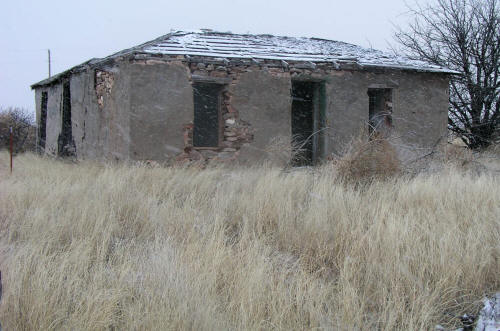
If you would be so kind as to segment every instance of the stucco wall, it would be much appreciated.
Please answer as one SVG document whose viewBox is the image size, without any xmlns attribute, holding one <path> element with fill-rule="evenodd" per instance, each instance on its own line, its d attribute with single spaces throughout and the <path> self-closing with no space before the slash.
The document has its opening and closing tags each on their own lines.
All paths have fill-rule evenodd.
<svg viewBox="0 0 500 331">
<path fill-rule="evenodd" d="M 101 68 L 96 70 L 91 69 L 72 75 L 70 80 L 72 120 L 72 131 L 76 149 L 76 155 L 78 159 L 98 159 L 125 160 L 129 158 L 129 148 L 130 140 L 129 129 L 130 109 L 129 100 L 130 78 L 127 70 L 121 70 L 126 64 Z M 99 105 L 96 90 L 96 72 L 104 72 L 109 78 L 109 87 L 102 96 L 102 101 Z"/>
<path fill-rule="evenodd" d="M 392 135 L 393 141 L 401 145 L 428 147 L 433 146 L 441 137 L 445 137 L 447 132 L 448 78 L 444 75 L 429 73 L 407 73 L 398 71 L 381 73 L 375 73 L 356 71 L 340 71 L 332 73 L 326 77 L 325 82 L 327 102 L 326 112 L 328 131 L 326 144 L 328 153 L 341 153 L 353 135 L 360 133 L 368 121 L 369 101 L 367 93 L 369 88 L 391 88 L 393 105 L 393 130 Z"/>
<path fill-rule="evenodd" d="M 58 138 L 61 131 L 61 112 L 62 88 L 62 84 L 55 84 L 47 87 L 36 89 L 35 93 L 36 113 L 36 117 L 37 123 L 40 123 L 41 105 L 41 100 L 42 92 L 47 92 L 48 97 L 47 104 L 46 134 L 45 150 L 43 152 L 49 155 L 57 156 L 58 147 Z"/>
<path fill-rule="evenodd" d="M 231 105 L 238 111 L 240 119 L 250 124 L 253 134 L 253 141 L 242 146 L 238 159 L 244 163 L 250 163 L 263 160 L 270 157 L 269 152 L 272 151 L 268 148 L 272 143 L 274 137 L 291 137 L 291 82 L 289 74 L 285 73 L 279 75 L 274 73 L 274 75 L 267 71 L 252 71 L 242 73 L 237 82 L 231 86 L 230 90 L 233 96 Z"/>
<path fill-rule="evenodd" d="M 222 79 L 226 87 L 223 91 L 222 111 L 224 130 L 224 138 L 219 148 L 213 151 L 201 150 L 203 157 L 237 160 L 247 164 L 261 161 L 269 157 L 268 148 L 274 137 L 291 137 L 291 83 L 293 79 L 311 79 L 324 84 L 325 97 L 324 101 L 326 122 L 324 157 L 342 152 L 352 137 L 360 133 L 368 121 L 369 103 L 367 92 L 369 88 L 391 88 L 393 107 L 393 142 L 404 149 L 410 146 L 431 147 L 447 133 L 448 77 L 442 74 L 407 72 L 392 70 L 373 72 L 355 70 L 270 68 L 258 65 L 230 67 L 188 63 L 179 60 L 171 61 L 146 59 L 139 61 L 124 60 L 96 69 L 90 69 L 71 76 L 71 85 L 73 133 L 78 158 L 83 159 L 101 158 L 119 160 L 164 160 L 177 158 L 189 144 L 187 127 L 192 129 L 193 117 L 193 79 Z M 57 139 L 61 129 L 61 113 L 62 83 L 36 89 L 37 118 L 39 120 L 41 91 L 48 90 L 47 152 L 57 154 Z"/>
<path fill-rule="evenodd" d="M 95 93 L 93 89 L 94 81 L 93 70 L 87 71 L 72 75 L 70 80 L 71 98 L 72 122 L 72 132 L 76 149 L 76 155 L 78 159 L 93 159 L 102 157 L 102 142 L 99 135 L 99 128 L 101 124 L 99 113 L 97 108 Z"/>
<path fill-rule="evenodd" d="M 108 67 L 100 68 L 101 71 L 108 73 L 111 78 L 109 93 L 105 93 L 103 101 L 103 106 L 97 109 L 100 118 L 101 124 L 99 131 L 103 149 L 103 154 L 106 159 L 117 160 L 126 160 L 130 158 L 129 147 L 131 142 L 130 137 L 131 101 L 131 78 L 129 72 L 129 65 L 125 62 L 120 62 L 119 64 Z"/>
<path fill-rule="evenodd" d="M 188 78 L 188 69 L 180 63 L 154 63 L 148 62 L 130 64 L 127 68 L 127 74 L 131 81 L 129 92 L 130 100 L 130 158 L 138 160 L 164 160 L 172 158 L 181 153 L 184 147 L 183 130 L 184 125 L 193 121 L 193 90 Z M 123 68 L 122 74 L 125 75 Z"/>
</svg>

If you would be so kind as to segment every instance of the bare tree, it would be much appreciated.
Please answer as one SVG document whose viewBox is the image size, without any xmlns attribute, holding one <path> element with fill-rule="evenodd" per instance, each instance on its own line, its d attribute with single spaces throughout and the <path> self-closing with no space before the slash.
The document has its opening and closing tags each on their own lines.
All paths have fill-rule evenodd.
<svg viewBox="0 0 500 331">
<path fill-rule="evenodd" d="M 15 107 L 10 107 L 6 108 L 0 108 L 0 149 L 9 147 L 10 128 L 12 128 L 13 136 L 13 148 L 15 153 L 17 153 L 29 150 L 34 151 L 36 142 L 36 130 L 34 123 L 33 115 L 26 109 Z"/>
<path fill-rule="evenodd" d="M 500 129 L 500 46 L 500 0 L 436 0 L 434 5 L 415 5 L 409 8 L 415 20 L 406 28 L 397 28 L 395 36 L 397 41 L 411 58 L 423 60 L 455 70 L 460 74 L 451 77 L 449 116 L 448 123 L 449 129 L 460 137 L 471 149 L 481 149 L 490 145 Z"/>
</svg>

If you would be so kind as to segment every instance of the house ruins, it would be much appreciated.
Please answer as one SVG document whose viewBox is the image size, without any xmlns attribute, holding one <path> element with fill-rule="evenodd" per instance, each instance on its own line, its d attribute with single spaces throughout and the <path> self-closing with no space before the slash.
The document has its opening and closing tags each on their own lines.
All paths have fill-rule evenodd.
<svg viewBox="0 0 500 331">
<path fill-rule="evenodd" d="M 447 118 L 450 70 L 342 42 L 313 38 L 299 38 L 225 33 L 204 30 L 191 32 L 176 31 L 154 40 L 101 59 L 93 59 L 34 85 L 38 128 L 38 147 L 45 153 L 58 156 L 71 156 L 81 159 L 143 160 L 199 159 L 225 161 L 232 160 L 249 164 L 269 158 L 269 146 L 280 137 L 302 148 L 300 157 L 294 162 L 298 165 L 312 165 L 342 150 L 352 137 L 365 127 L 396 139 L 403 146 L 433 147 L 447 132 Z"/>
</svg>

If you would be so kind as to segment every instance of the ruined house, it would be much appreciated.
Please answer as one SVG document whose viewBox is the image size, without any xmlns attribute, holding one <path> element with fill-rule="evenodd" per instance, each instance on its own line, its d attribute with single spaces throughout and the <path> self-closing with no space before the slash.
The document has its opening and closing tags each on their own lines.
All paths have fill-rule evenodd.
<svg viewBox="0 0 500 331">
<path fill-rule="evenodd" d="M 93 59 L 31 86 L 35 91 L 39 149 L 48 154 L 86 159 L 141 160 L 167 160 L 185 158 L 253 163 L 268 158 L 274 151 L 268 147 L 285 140 L 284 152 L 293 144 L 301 149 L 299 164 L 314 164 L 342 150 L 352 137 L 365 128 L 394 138 L 400 146 L 417 146 L 423 148 L 434 146 L 446 133 L 450 70 L 342 42 L 313 38 L 301 38 L 225 33 L 204 30 L 193 32 L 172 32 L 157 39 L 101 59 Z"/>
</svg>

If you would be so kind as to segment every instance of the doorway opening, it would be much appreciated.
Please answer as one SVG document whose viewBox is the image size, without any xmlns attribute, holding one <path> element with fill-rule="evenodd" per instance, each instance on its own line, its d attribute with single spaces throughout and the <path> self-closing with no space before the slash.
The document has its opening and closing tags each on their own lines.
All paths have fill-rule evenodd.
<svg viewBox="0 0 500 331">
<path fill-rule="evenodd" d="M 41 97 L 40 118 L 38 130 L 39 130 L 38 144 L 39 152 L 42 154 L 45 148 L 46 136 L 46 129 L 47 113 L 48 97 L 48 93 L 43 91 Z"/>
<path fill-rule="evenodd" d="M 62 113 L 61 132 L 58 139 L 58 156 L 64 157 L 73 156 L 75 155 L 75 150 L 72 135 L 71 105 L 70 85 L 69 80 L 63 84 Z"/>
<path fill-rule="evenodd" d="M 292 164 L 295 166 L 308 166 L 316 164 L 323 155 L 324 146 L 323 128 L 325 127 L 324 114 L 324 84 L 320 82 L 308 81 L 294 81 L 292 83 L 292 112 L 291 116 L 292 140 Z"/>
</svg>

